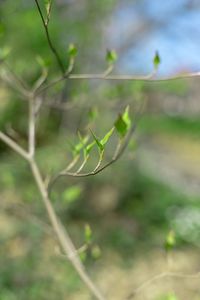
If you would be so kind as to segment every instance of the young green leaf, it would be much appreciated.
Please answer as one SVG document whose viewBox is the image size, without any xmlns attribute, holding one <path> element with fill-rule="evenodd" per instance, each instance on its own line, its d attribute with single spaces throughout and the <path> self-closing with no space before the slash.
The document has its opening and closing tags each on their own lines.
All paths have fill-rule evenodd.
<svg viewBox="0 0 200 300">
<path fill-rule="evenodd" d="M 98 245 L 94 245 L 93 247 L 92 245 L 91 251 L 91 255 L 94 259 L 98 259 L 101 255 L 101 250 Z"/>
<path fill-rule="evenodd" d="M 87 254 L 84 250 L 84 252 L 81 252 L 79 255 L 81 261 L 84 262 L 85 262 L 87 258 Z"/>
<path fill-rule="evenodd" d="M 103 137 L 104 138 L 100 141 L 101 145 L 105 146 L 108 141 L 113 133 L 114 129 L 114 127 Z"/>
<path fill-rule="evenodd" d="M 116 121 L 115 121 L 114 125 L 116 130 L 120 137 L 120 138 L 124 138 L 124 137 L 127 133 L 130 128 L 131 124 L 131 121 L 129 115 L 129 107 L 127 106 L 123 114 L 120 114 Z"/>
<path fill-rule="evenodd" d="M 157 50 L 156 52 L 153 60 L 154 68 L 157 69 L 161 62 L 160 56 Z"/>
<path fill-rule="evenodd" d="M 72 43 L 71 43 L 68 48 L 68 55 L 72 58 L 73 58 L 77 55 L 78 51 L 74 44 Z"/>
<path fill-rule="evenodd" d="M 82 137 L 79 131 L 78 134 L 78 135 L 80 142 L 75 145 L 70 144 L 72 150 L 73 156 L 77 156 L 76 155 L 80 154 L 81 150 L 83 150 L 84 149 L 86 144 L 87 144 L 89 137 L 89 136 Z"/>
<path fill-rule="evenodd" d="M 88 244 L 90 244 L 92 239 L 92 232 L 91 228 L 89 224 L 86 224 L 84 230 L 85 242 Z"/>
<path fill-rule="evenodd" d="M 89 111 L 88 114 L 88 118 L 89 116 L 90 121 L 94 121 L 97 117 L 98 115 L 98 111 L 96 107 L 92 107 Z"/>
<path fill-rule="evenodd" d="M 72 186 L 68 188 L 64 191 L 62 195 L 62 199 L 66 202 L 71 203 L 77 200 L 80 196 L 82 191 L 82 187 L 79 185 L 75 185 L 73 186 Z"/>
<path fill-rule="evenodd" d="M 101 142 L 100 140 L 99 142 L 99 140 L 92 131 L 93 130 L 90 130 L 95 141 L 97 145 L 97 147 L 98 147 L 100 152 L 102 152 L 104 150 L 104 146 Z"/>
<path fill-rule="evenodd" d="M 131 120 L 129 116 L 129 107 L 128 105 L 125 109 L 124 113 L 123 113 L 122 117 L 127 126 L 127 129 L 130 129 L 131 124 Z"/>
<path fill-rule="evenodd" d="M 106 57 L 106 59 L 107 63 L 112 65 L 113 64 L 116 62 L 118 57 L 117 58 L 117 54 L 115 50 L 107 50 Z"/>
<path fill-rule="evenodd" d="M 166 251 L 169 251 L 173 249 L 176 243 L 176 241 L 175 232 L 172 230 L 170 230 L 166 237 L 165 243 L 165 247 Z"/>
<path fill-rule="evenodd" d="M 45 6 L 47 14 L 48 16 L 50 14 L 51 6 L 52 2 L 51 4 L 52 0 L 45 0 Z"/>
<path fill-rule="evenodd" d="M 86 156 L 90 154 L 90 152 L 96 143 L 94 140 L 93 142 L 87 145 L 84 149 L 85 153 L 84 156 Z"/>
</svg>

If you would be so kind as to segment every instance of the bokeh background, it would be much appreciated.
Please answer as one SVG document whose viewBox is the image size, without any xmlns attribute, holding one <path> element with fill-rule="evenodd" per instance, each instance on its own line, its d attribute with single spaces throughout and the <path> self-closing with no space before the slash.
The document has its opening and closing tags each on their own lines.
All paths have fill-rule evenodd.
<svg viewBox="0 0 200 300">
<path fill-rule="evenodd" d="M 89 122 L 96 134 L 100 137 L 110 129 L 118 113 L 129 103 L 133 120 L 140 103 L 145 103 L 144 110 L 128 149 L 117 163 L 95 177 L 84 179 L 63 178 L 56 183 L 52 192 L 52 200 L 57 212 L 67 227 L 77 248 L 85 243 L 84 230 L 85 224 L 89 224 L 92 230 L 92 248 L 82 254 L 83 262 L 94 280 L 105 293 L 108 299 L 125 299 L 142 283 L 165 271 L 179 272 L 187 277 L 164 277 L 148 283 L 132 299 L 172 300 L 187 299 L 200 300 L 199 277 L 186 276 L 198 273 L 200 266 L 199 248 L 200 244 L 200 125 L 199 78 L 193 79 L 147 83 L 140 81 L 69 81 L 60 83 L 45 93 L 45 101 L 37 125 L 37 160 L 44 174 L 53 174 L 64 167 L 71 158 L 69 143 L 76 143 L 78 130 L 84 133 Z M 200 69 L 199 47 L 200 33 L 200 4 L 198 0 L 161 1 L 157 0 L 93 0 L 54 0 L 50 24 L 51 36 L 67 68 L 68 61 L 67 50 L 69 43 L 77 44 L 78 52 L 74 73 L 101 73 L 106 69 L 105 54 L 107 49 L 115 49 L 119 54 L 114 73 L 146 74 L 152 71 L 154 54 L 157 50 L 161 58 L 158 75 L 166 76 L 181 72 L 194 72 Z M 48 219 L 28 167 L 24 161 L 0 141 L 0 300 L 56 300 L 92 299 L 66 258 L 59 253 L 53 232 L 48 224 Z M 41 72 L 37 57 L 41 56 L 48 66 L 50 80 L 61 74 L 48 46 L 34 0 L 0 1 L 0 37 L 1 51 L 11 49 L 6 62 L 31 88 Z M 18 93 L 0 81 L 0 129 L 26 147 L 27 129 L 27 106 Z M 166 254 L 165 243 L 170 231 L 175 235 L 175 246 Z M 111 140 L 107 155 L 111 155 L 116 142 Z M 89 170 L 96 158 L 96 153 L 87 165 Z"/>
</svg>

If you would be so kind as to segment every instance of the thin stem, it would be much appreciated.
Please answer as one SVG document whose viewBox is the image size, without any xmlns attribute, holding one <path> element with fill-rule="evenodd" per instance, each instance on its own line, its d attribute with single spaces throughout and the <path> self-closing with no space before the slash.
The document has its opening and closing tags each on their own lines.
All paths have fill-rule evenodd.
<svg viewBox="0 0 200 300">
<path fill-rule="evenodd" d="M 38 0 L 35 0 L 36 5 L 40 16 L 43 24 L 43 26 L 45 30 L 46 37 L 50 48 L 56 59 L 59 67 L 62 73 L 64 74 L 65 72 L 65 68 L 60 57 L 60 56 L 57 51 L 51 39 L 48 28 L 48 22 L 45 21 L 42 11 L 39 4 Z"/>
<path fill-rule="evenodd" d="M 103 160 L 104 154 L 104 149 L 100 154 L 99 159 L 96 166 L 93 171 L 94 172 L 96 172 L 100 167 Z"/>
<path fill-rule="evenodd" d="M 28 136 L 29 140 L 29 153 L 31 157 L 33 157 L 35 152 L 35 103 L 34 99 L 30 99 L 29 102 L 29 132 Z"/>
<path fill-rule="evenodd" d="M 8 64 L 5 64 L 4 62 L 5 68 L 6 69 L 3 69 L 1 74 L 1 79 L 13 89 L 14 88 L 16 90 L 25 98 L 29 97 L 29 93 L 27 89 L 25 84 L 24 83 L 15 73 L 11 68 L 9 68 Z"/>
<path fill-rule="evenodd" d="M 88 154 L 85 159 L 84 159 L 82 163 L 78 169 L 75 173 L 77 174 L 81 172 L 81 171 L 84 167 L 88 160 L 89 156 Z"/>
<path fill-rule="evenodd" d="M 31 169 L 39 190 L 42 197 L 42 199 L 47 211 L 53 228 L 56 234 L 64 252 L 67 256 L 71 262 L 77 272 L 83 281 L 96 298 L 96 299 L 101 300 L 105 300 L 105 299 L 89 277 L 86 272 L 78 256 L 73 254 L 77 253 L 76 252 L 76 250 L 66 230 L 62 225 L 58 218 L 52 205 L 50 200 L 42 178 L 39 170 L 36 163 L 35 163 L 34 159 L 30 159 L 29 161 L 30 163 Z"/>
<path fill-rule="evenodd" d="M 105 73 L 93 74 L 68 74 L 56 79 L 37 90 L 36 94 L 39 94 L 59 83 L 65 80 L 94 80 L 92 79 L 101 80 L 106 80 L 127 81 L 136 81 L 153 82 L 170 81 L 180 79 L 192 78 L 196 77 L 200 77 L 200 72 L 194 72 L 182 74 L 176 74 L 172 76 L 159 77 L 155 77 L 155 71 L 147 75 L 141 76 L 140 76 L 124 74 L 120 74 L 106 75 L 105 77 Z"/>
<path fill-rule="evenodd" d="M 26 151 L 13 140 L 8 136 L 2 132 L 0 130 L 0 140 L 1 140 L 6 144 L 12 149 L 25 159 L 28 160 L 29 158 L 30 157 L 28 152 Z"/>
<path fill-rule="evenodd" d="M 190 279 L 199 278 L 200 276 L 200 272 L 193 274 L 186 274 L 170 272 L 164 272 L 156 275 L 152 278 L 148 280 L 143 283 L 131 293 L 126 297 L 126 300 L 128 300 L 132 299 L 143 290 L 152 283 L 160 279 L 168 277 L 171 277 L 183 279 Z"/>
<path fill-rule="evenodd" d="M 65 170 L 66 172 L 71 170 L 76 164 L 78 161 L 80 157 L 80 155 L 77 155 L 71 162 L 67 167 Z"/>
</svg>

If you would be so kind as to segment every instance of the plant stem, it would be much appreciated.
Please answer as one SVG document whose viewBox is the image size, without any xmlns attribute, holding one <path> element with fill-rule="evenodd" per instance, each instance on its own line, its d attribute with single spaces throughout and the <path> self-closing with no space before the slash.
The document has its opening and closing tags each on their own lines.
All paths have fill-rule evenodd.
<svg viewBox="0 0 200 300">
<path fill-rule="evenodd" d="M 39 190 L 42 197 L 42 200 L 48 213 L 49 218 L 53 228 L 55 232 L 59 242 L 64 252 L 68 257 L 72 264 L 74 268 L 77 272 L 82 280 L 86 285 L 95 297 L 99 300 L 105 300 L 105 299 L 101 294 L 97 287 L 94 284 L 87 274 L 82 263 L 77 255 L 73 255 L 76 253 L 76 250 L 68 234 L 68 233 L 61 223 L 57 216 L 53 207 L 50 200 L 41 175 L 37 165 L 34 159 L 30 158 L 29 161 L 32 172 L 37 185 Z"/>
</svg>

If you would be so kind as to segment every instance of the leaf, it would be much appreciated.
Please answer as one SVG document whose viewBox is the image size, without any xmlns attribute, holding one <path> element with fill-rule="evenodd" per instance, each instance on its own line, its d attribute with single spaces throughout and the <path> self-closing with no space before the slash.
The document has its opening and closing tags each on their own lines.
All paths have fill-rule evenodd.
<svg viewBox="0 0 200 300">
<path fill-rule="evenodd" d="M 50 19 L 50 17 L 52 4 L 52 0 L 45 0 L 46 15 L 46 18 L 45 23 L 47 27 Z"/>
<path fill-rule="evenodd" d="M 82 187 L 79 185 L 75 185 L 73 186 L 68 188 L 63 192 L 62 197 L 65 202 L 71 203 L 77 200 L 80 196 L 82 191 Z"/>
<path fill-rule="evenodd" d="M 84 150 L 86 153 L 84 154 L 89 155 L 90 152 L 96 143 L 94 140 L 93 142 L 87 145 Z"/>
<path fill-rule="evenodd" d="M 114 64 L 117 60 L 118 57 L 116 51 L 114 50 L 107 50 L 106 56 L 106 60 L 108 64 Z"/>
<path fill-rule="evenodd" d="M 48 15 L 49 15 L 51 7 L 51 0 L 45 0 L 45 6 L 47 14 Z"/>
<path fill-rule="evenodd" d="M 92 131 L 93 130 L 90 130 L 95 141 L 97 145 L 97 147 L 98 147 L 100 152 L 102 152 L 104 149 L 104 144 L 103 146 L 100 140 L 99 142 L 99 140 Z"/>
<path fill-rule="evenodd" d="M 156 52 L 153 60 L 154 68 L 157 69 L 161 62 L 160 56 L 157 50 Z"/>
<path fill-rule="evenodd" d="M 165 243 L 165 247 L 166 251 L 172 250 L 174 247 L 176 243 L 176 241 L 175 232 L 172 230 L 170 230 L 166 237 Z"/>
<path fill-rule="evenodd" d="M 86 224 L 84 230 L 85 242 L 88 244 L 90 244 L 92 239 L 92 232 L 91 228 L 89 224 Z"/>
<path fill-rule="evenodd" d="M 78 51 L 74 44 L 72 43 L 71 43 L 68 48 L 68 55 L 73 58 L 77 55 Z"/>
<path fill-rule="evenodd" d="M 129 106 L 127 106 L 125 110 L 123 115 L 122 116 L 123 119 L 127 126 L 127 129 L 130 129 L 131 124 L 131 120 L 129 116 Z"/>
<path fill-rule="evenodd" d="M 85 252 L 81 252 L 79 255 L 81 261 L 84 262 L 86 261 L 87 257 L 87 253 Z"/>
<path fill-rule="evenodd" d="M 104 137 L 100 142 L 104 147 L 110 138 L 115 128 L 113 127 Z"/>
<path fill-rule="evenodd" d="M 129 107 L 127 106 L 123 114 L 120 114 L 116 121 L 115 121 L 114 125 L 121 139 L 122 138 L 127 134 L 127 133 L 131 125 L 131 121 L 129 115 Z"/>
<path fill-rule="evenodd" d="M 90 121 L 94 121 L 97 117 L 98 115 L 98 111 L 96 107 L 92 107 L 89 111 L 88 114 Z"/>
<path fill-rule="evenodd" d="M 101 254 L 101 250 L 98 245 L 94 245 L 91 249 L 91 256 L 95 259 L 96 259 L 100 258 Z"/>
<path fill-rule="evenodd" d="M 85 148 L 86 143 L 88 142 L 89 136 L 82 137 L 79 131 L 78 134 L 78 135 L 80 142 L 75 145 L 71 145 L 72 151 L 74 156 L 78 155 L 79 153 L 80 155 L 81 150 Z"/>
</svg>

